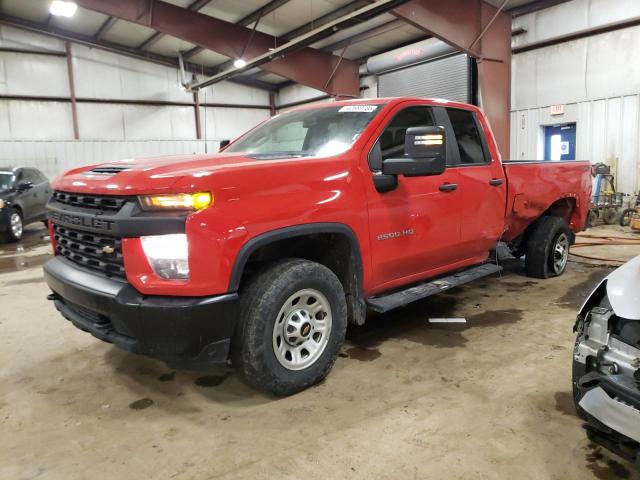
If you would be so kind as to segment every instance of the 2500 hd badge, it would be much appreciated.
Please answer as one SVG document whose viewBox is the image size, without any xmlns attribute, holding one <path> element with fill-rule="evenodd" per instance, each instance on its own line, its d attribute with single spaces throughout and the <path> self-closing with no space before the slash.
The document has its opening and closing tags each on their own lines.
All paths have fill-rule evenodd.
<svg viewBox="0 0 640 480">
<path fill-rule="evenodd" d="M 111 231 L 114 221 L 92 217 L 88 217 L 63 213 L 52 210 L 48 211 L 48 218 L 58 223 L 76 226 L 82 226 L 95 229 Z"/>
</svg>

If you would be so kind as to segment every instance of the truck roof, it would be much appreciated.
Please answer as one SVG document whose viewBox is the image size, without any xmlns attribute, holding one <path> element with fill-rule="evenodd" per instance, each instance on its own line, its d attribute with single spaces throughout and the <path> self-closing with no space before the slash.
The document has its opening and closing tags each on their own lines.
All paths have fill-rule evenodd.
<svg viewBox="0 0 640 480">
<path fill-rule="evenodd" d="M 392 106 L 401 103 L 409 101 L 419 101 L 431 105 L 444 106 L 480 111 L 479 108 L 473 105 L 444 99 L 406 96 L 407 97 L 390 97 L 364 98 L 352 99 L 309 104 L 293 108 L 288 111 L 297 110 L 303 110 L 321 108 L 326 108 L 338 106 L 357 105 L 388 105 Z"/>
</svg>

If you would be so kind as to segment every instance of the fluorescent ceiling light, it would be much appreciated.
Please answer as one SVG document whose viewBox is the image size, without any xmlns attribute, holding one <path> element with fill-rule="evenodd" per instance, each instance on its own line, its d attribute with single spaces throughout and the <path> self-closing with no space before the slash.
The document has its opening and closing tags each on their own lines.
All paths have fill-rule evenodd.
<svg viewBox="0 0 640 480">
<path fill-rule="evenodd" d="M 57 16 L 61 16 L 69 18 L 73 17 L 77 9 L 77 5 L 74 1 L 55 0 L 51 3 L 49 11 L 51 15 Z"/>
<path fill-rule="evenodd" d="M 246 67 L 246 61 L 240 57 L 233 62 L 235 68 L 243 68 L 245 65 Z"/>
</svg>

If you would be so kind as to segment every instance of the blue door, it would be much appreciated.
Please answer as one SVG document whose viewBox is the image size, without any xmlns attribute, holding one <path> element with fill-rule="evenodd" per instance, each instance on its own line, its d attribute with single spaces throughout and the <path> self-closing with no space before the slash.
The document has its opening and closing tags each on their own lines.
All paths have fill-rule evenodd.
<svg viewBox="0 0 640 480">
<path fill-rule="evenodd" d="M 549 126 L 545 127 L 545 143 L 544 160 L 575 160 L 576 140 L 576 123 L 557 126 Z"/>
</svg>

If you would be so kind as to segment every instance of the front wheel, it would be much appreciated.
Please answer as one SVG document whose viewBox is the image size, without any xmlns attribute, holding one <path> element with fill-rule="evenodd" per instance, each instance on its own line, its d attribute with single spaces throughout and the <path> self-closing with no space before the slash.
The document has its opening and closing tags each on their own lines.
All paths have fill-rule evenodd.
<svg viewBox="0 0 640 480">
<path fill-rule="evenodd" d="M 9 222 L 6 229 L 6 233 L 0 239 L 11 242 L 16 242 L 21 240 L 23 235 L 23 219 L 21 214 L 19 210 L 13 208 L 10 213 Z"/>
<path fill-rule="evenodd" d="M 547 278 L 561 275 L 565 270 L 567 264 L 572 235 L 565 220 L 559 217 L 543 216 L 532 225 L 532 230 L 527 242 L 525 265 L 527 275 L 536 278 Z"/>
<path fill-rule="evenodd" d="M 347 323 L 347 310 L 345 296 L 341 283 L 333 272 L 321 264 L 299 259 L 289 259 L 275 263 L 257 275 L 241 293 L 240 324 L 234 343 L 232 357 L 242 376 L 250 385 L 280 396 L 291 395 L 312 386 L 325 378 L 334 364 L 345 336 Z"/>
</svg>

